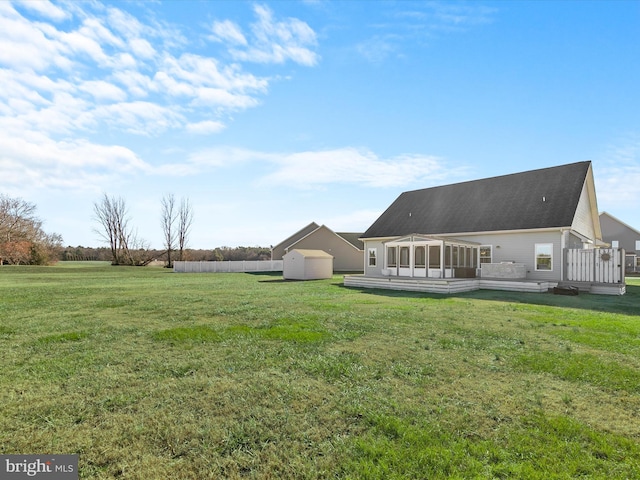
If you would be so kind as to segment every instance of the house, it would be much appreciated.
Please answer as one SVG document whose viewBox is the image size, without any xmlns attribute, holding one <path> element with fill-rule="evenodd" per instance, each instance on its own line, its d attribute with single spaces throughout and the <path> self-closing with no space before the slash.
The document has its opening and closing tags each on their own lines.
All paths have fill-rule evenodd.
<svg viewBox="0 0 640 480">
<path fill-rule="evenodd" d="M 576 163 L 407 192 L 402 193 L 362 235 L 365 254 L 364 277 L 431 278 L 464 278 L 468 277 L 526 279 L 554 284 L 564 279 L 563 249 L 592 249 L 602 243 L 602 239 L 591 161 Z"/>
<path fill-rule="evenodd" d="M 640 272 L 640 232 L 610 214 L 606 212 L 602 212 L 599 216 L 601 226 L 603 241 L 615 248 L 621 248 L 625 250 L 625 268 L 627 272 Z"/>
<path fill-rule="evenodd" d="M 281 260 L 286 253 L 294 249 L 313 250 L 322 250 L 334 257 L 333 267 L 336 272 L 363 272 L 363 244 L 360 239 L 361 233 L 336 233 L 324 225 L 320 225 L 312 222 L 271 249 L 271 260 Z"/>
<path fill-rule="evenodd" d="M 333 256 L 321 250 L 292 249 L 283 256 L 283 278 L 286 280 L 304 280 L 325 279 L 333 277 Z"/>
</svg>

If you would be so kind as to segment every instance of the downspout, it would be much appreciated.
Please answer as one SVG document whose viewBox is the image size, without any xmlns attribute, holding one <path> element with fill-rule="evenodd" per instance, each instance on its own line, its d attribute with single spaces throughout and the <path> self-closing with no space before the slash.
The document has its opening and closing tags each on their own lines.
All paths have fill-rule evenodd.
<svg viewBox="0 0 640 480">
<path fill-rule="evenodd" d="M 561 253 L 561 257 L 562 259 L 560 267 L 560 278 L 563 282 L 565 279 L 565 273 L 566 253 L 566 249 L 565 251 L 567 240 L 568 235 L 568 231 L 564 229 L 560 229 L 560 237 L 561 241 L 560 245 Z"/>
<path fill-rule="evenodd" d="M 445 244 L 444 240 L 441 240 L 441 278 L 446 278 L 445 267 Z"/>
</svg>

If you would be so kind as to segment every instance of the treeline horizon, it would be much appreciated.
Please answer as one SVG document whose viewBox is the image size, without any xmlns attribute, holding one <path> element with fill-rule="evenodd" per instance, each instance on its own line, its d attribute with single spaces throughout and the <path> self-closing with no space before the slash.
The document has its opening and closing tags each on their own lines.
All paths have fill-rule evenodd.
<svg viewBox="0 0 640 480">
<path fill-rule="evenodd" d="M 271 249 L 267 247 L 254 246 L 250 247 L 241 246 L 235 247 L 222 246 L 211 249 L 192 249 L 188 248 L 184 250 L 184 261 L 237 261 L 246 260 L 250 261 L 259 260 L 271 260 Z M 112 253 L 110 247 L 100 247 L 68 246 L 61 249 L 57 260 L 64 261 L 107 261 L 112 262 Z M 145 249 L 145 255 L 153 260 L 168 263 L 167 251 L 156 249 Z"/>
</svg>

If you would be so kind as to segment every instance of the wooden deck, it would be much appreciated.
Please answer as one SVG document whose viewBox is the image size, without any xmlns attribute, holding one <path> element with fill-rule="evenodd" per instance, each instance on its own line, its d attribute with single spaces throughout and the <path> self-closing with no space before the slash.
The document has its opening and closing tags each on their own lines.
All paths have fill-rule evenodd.
<svg viewBox="0 0 640 480">
<path fill-rule="evenodd" d="M 440 279 L 424 278 L 392 277 L 382 276 L 378 277 L 359 275 L 345 275 L 343 285 L 351 287 L 388 289 L 392 290 L 415 291 L 431 293 L 451 294 L 484 289 L 541 293 L 547 293 L 557 283 L 544 281 L 520 279 L 492 279 L 470 278 L 456 278 Z"/>
<path fill-rule="evenodd" d="M 572 286 L 578 288 L 579 292 L 583 293 L 614 295 L 624 295 L 626 292 L 626 283 L 609 283 L 587 282 L 563 281 L 558 283 L 558 286 L 565 287 Z"/>
<path fill-rule="evenodd" d="M 555 282 L 521 279 L 456 278 L 440 279 L 426 278 L 393 277 L 383 276 L 345 275 L 344 280 L 344 285 L 349 287 L 372 288 L 446 294 L 452 294 L 483 289 L 509 291 L 537 293 L 546 293 L 556 286 L 573 286 L 578 288 L 579 292 L 595 294 L 616 295 L 625 295 L 627 286 L 623 283 L 616 284 L 592 282 Z"/>
</svg>

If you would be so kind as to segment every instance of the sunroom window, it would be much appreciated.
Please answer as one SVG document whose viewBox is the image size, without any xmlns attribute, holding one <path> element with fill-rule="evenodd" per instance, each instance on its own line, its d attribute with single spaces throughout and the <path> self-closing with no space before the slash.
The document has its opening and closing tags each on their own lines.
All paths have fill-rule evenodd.
<svg viewBox="0 0 640 480">
<path fill-rule="evenodd" d="M 400 247 L 400 267 L 403 268 L 408 268 L 410 265 L 410 250 L 408 246 L 404 246 Z"/>
<path fill-rule="evenodd" d="M 441 247 L 438 245 L 429 245 L 429 268 L 434 269 L 441 269 Z"/>
<path fill-rule="evenodd" d="M 390 267 L 396 267 L 397 265 L 397 251 L 396 247 L 388 247 L 387 250 L 387 266 Z"/>
<path fill-rule="evenodd" d="M 414 255 L 415 257 L 415 267 L 418 268 L 425 268 L 426 266 L 426 247 L 424 246 L 416 246 Z"/>
</svg>

